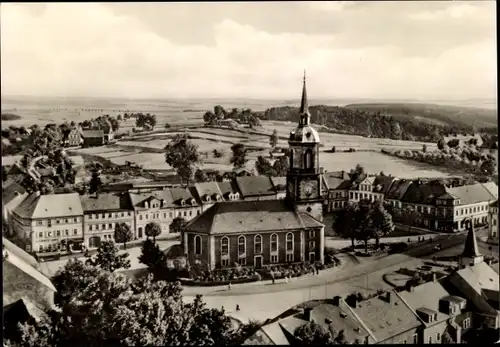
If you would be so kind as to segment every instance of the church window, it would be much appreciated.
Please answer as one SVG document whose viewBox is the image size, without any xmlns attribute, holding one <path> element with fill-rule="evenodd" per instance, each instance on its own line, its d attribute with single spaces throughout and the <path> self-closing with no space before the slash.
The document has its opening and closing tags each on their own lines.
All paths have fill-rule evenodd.
<svg viewBox="0 0 500 347">
<path fill-rule="evenodd" d="M 290 168 L 294 167 L 293 166 L 294 151 L 292 148 L 290 151 L 290 159 L 289 157 L 290 161 Z"/>
<path fill-rule="evenodd" d="M 257 254 L 263 253 L 262 252 L 262 236 L 260 235 L 256 235 L 254 239 L 254 253 Z"/>
<path fill-rule="evenodd" d="M 306 150 L 304 157 L 304 163 L 305 169 L 310 169 L 313 167 L 312 158 L 312 152 L 309 148 L 308 150 Z"/>
<path fill-rule="evenodd" d="M 229 259 L 225 258 L 224 257 L 221 261 L 223 267 L 225 267 L 229 266 Z"/>
<path fill-rule="evenodd" d="M 286 238 L 286 251 L 289 252 L 293 252 L 294 248 L 294 246 L 293 233 L 287 233 Z"/>
<path fill-rule="evenodd" d="M 238 239 L 238 255 L 240 256 L 245 255 L 246 251 L 246 240 L 244 236 L 239 236 Z"/>
<path fill-rule="evenodd" d="M 201 255 L 202 251 L 202 240 L 200 235 L 196 235 L 194 238 L 194 251 L 196 255 Z"/>
<path fill-rule="evenodd" d="M 239 258 L 238 261 L 239 265 L 242 266 L 246 266 L 246 258 Z"/>
<path fill-rule="evenodd" d="M 224 256 L 225 256 L 229 255 L 229 238 L 227 237 L 223 237 L 221 240 L 221 255 Z"/>
<path fill-rule="evenodd" d="M 276 234 L 272 234 L 271 237 L 271 252 L 277 252 L 278 250 L 278 235 Z"/>
<path fill-rule="evenodd" d="M 271 263 L 278 263 L 278 256 L 276 255 L 271 255 Z"/>
<path fill-rule="evenodd" d="M 286 254 L 286 258 L 287 262 L 293 262 L 294 260 L 294 254 L 292 253 L 288 253 L 290 254 Z"/>
</svg>

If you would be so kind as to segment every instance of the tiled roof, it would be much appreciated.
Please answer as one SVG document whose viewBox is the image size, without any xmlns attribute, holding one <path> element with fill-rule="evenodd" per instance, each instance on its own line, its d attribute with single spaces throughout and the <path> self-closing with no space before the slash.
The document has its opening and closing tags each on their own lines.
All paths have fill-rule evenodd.
<svg viewBox="0 0 500 347">
<path fill-rule="evenodd" d="M 480 296 L 482 292 L 482 289 L 486 289 L 495 291 L 499 291 L 499 278 L 497 273 L 489 266 L 485 262 L 481 262 L 472 266 L 468 266 L 463 269 L 461 269 L 451 275 L 451 277 L 460 277 L 464 281 Z"/>
<path fill-rule="evenodd" d="M 447 192 L 459 198 L 460 200 L 460 205 L 466 205 L 494 200 L 494 198 L 491 194 L 488 189 L 485 188 L 483 184 L 478 183 L 478 184 L 464 186 L 451 188 L 447 188 Z"/>
<path fill-rule="evenodd" d="M 13 254 L 28 264 L 32 266 L 37 269 L 39 269 L 39 264 L 37 260 L 32 256 L 16 245 L 3 236 L 2 239 L 3 245 L 8 252 Z"/>
<path fill-rule="evenodd" d="M 166 202 L 166 207 L 173 207 L 174 205 L 173 199 L 169 189 L 159 189 L 154 191 L 138 193 L 129 192 L 129 197 L 132 207 L 143 207 L 138 205 L 143 201 L 155 198 L 161 201 L 162 200 Z"/>
<path fill-rule="evenodd" d="M 168 188 L 167 190 L 169 191 L 172 197 L 172 200 L 174 204 L 179 204 L 180 199 L 184 199 L 187 203 L 187 200 L 194 198 L 193 193 L 187 188 Z M 198 202 L 195 203 L 198 204 Z"/>
<path fill-rule="evenodd" d="M 21 195 L 26 193 L 26 189 L 24 188 L 19 184 L 15 182 L 10 182 L 7 184 L 2 184 L 2 202 L 6 205 L 9 203 L 20 194 L 22 194 Z"/>
<path fill-rule="evenodd" d="M 204 201 L 204 197 L 207 195 L 211 198 L 213 199 L 216 194 L 218 194 L 222 197 L 223 195 L 219 188 L 217 182 L 201 182 L 199 183 L 195 183 L 194 187 L 197 194 L 197 197 L 202 201 Z"/>
<path fill-rule="evenodd" d="M 266 176 L 250 176 L 246 177 L 236 177 L 236 181 L 240 191 L 244 197 L 252 196 L 273 195 L 275 194 L 274 188 L 272 183 L 270 177 Z"/>
<path fill-rule="evenodd" d="M 474 228 L 471 228 L 468 233 L 467 236 L 464 248 L 462 255 L 462 257 L 474 258 L 480 256 L 479 249 L 478 247 L 476 238 Z"/>
<path fill-rule="evenodd" d="M 346 180 L 344 180 L 341 178 L 336 177 L 332 176 L 326 176 L 326 175 L 324 176 L 328 186 L 328 189 L 333 190 L 340 189 L 339 186 Z M 350 181 L 346 181 L 349 182 L 350 184 Z"/>
<path fill-rule="evenodd" d="M 204 233 L 216 234 L 253 232 L 260 231 L 288 230 L 317 227 L 321 227 L 324 225 L 307 214 L 297 212 L 284 200 L 265 200 L 261 201 L 250 201 L 219 203 L 215 204 L 191 221 L 188 225 L 188 230 Z"/>
<path fill-rule="evenodd" d="M 488 190 L 491 195 L 496 199 L 498 199 L 498 187 L 496 183 L 494 182 L 485 182 L 487 183 L 483 183 L 483 187 L 487 190 Z"/>
<path fill-rule="evenodd" d="M 427 205 L 431 205 L 435 204 L 435 200 L 446 192 L 446 188 L 443 183 L 436 180 L 434 180 L 427 182 L 419 182 L 415 181 L 411 184 L 402 198 L 401 201 L 407 203 L 420 204 Z"/>
<path fill-rule="evenodd" d="M 130 202 L 130 199 L 128 194 L 118 192 L 104 193 L 101 192 L 97 195 L 93 194 L 81 195 L 80 198 L 82 206 L 84 212 L 91 211 L 121 210 L 132 210 L 133 208 Z"/>
<path fill-rule="evenodd" d="M 275 345 L 289 345 L 289 342 L 281 327 L 279 323 L 278 322 L 276 323 L 270 324 L 260 327 Z"/>
<path fill-rule="evenodd" d="M 405 194 L 412 183 L 410 180 L 401 179 L 398 179 L 394 180 L 386 194 L 386 199 L 397 200 L 401 200 Z"/>
<path fill-rule="evenodd" d="M 285 336 L 280 336 L 278 337 L 279 343 L 277 343 L 271 339 L 271 338 L 265 330 L 261 327 L 253 334 L 242 343 L 242 345 L 289 345 L 289 343 Z M 278 326 L 279 329 L 279 327 L 278 323 L 274 323 L 274 325 Z M 283 341 L 283 337 L 287 341 L 285 342 Z M 269 330 L 276 330 L 272 328 L 270 329 L 266 329 Z M 283 333 L 283 332 L 281 334 L 285 335 Z"/>
<path fill-rule="evenodd" d="M 55 174 L 55 170 L 51 167 L 47 168 L 38 168 L 37 170 L 41 177 L 50 177 L 54 175 Z"/>
<path fill-rule="evenodd" d="M 391 176 L 377 175 L 374 180 L 373 185 L 376 187 L 380 186 L 379 192 L 385 194 L 387 193 L 391 186 L 391 185 L 395 179 L 395 178 Z"/>
<path fill-rule="evenodd" d="M 391 298 L 390 303 L 385 299 L 385 294 L 363 301 L 359 302 L 357 306 L 353 310 L 376 338 L 378 342 L 382 342 L 390 337 L 417 327 L 422 324 L 411 309 L 405 305 L 403 301 L 399 298 L 395 292 L 391 292 Z"/>
<path fill-rule="evenodd" d="M 343 171 L 329 171 L 324 174 L 325 177 L 329 176 L 330 177 L 334 177 L 339 178 L 345 180 L 349 180 L 350 178 L 349 172 Z"/>
<path fill-rule="evenodd" d="M 414 287 L 413 292 L 409 291 L 403 291 L 398 293 L 408 305 L 415 311 L 421 308 L 431 309 L 437 313 L 437 321 L 447 320 L 449 316 L 439 310 L 439 303 L 441 299 L 449 298 L 450 294 L 446 290 L 438 281 L 432 281 Z"/>
<path fill-rule="evenodd" d="M 271 177 L 271 180 L 274 187 L 276 191 L 285 191 L 286 189 L 286 177 L 282 176 L 280 177 Z"/>
<path fill-rule="evenodd" d="M 30 218 L 34 219 L 41 218 L 53 218 L 71 216 L 79 216 L 83 215 L 82 205 L 78 193 L 39 195 L 37 193 L 33 193 L 26 198 L 14 211 L 17 214 L 23 218 Z"/>
<path fill-rule="evenodd" d="M 82 131 L 82 137 L 85 138 L 103 138 L 104 136 L 104 131 L 102 130 L 86 130 Z"/>
<path fill-rule="evenodd" d="M 221 192 L 224 198 L 226 198 L 230 193 L 232 194 L 239 193 L 239 189 L 235 181 L 232 180 L 230 181 L 217 182 L 219 189 Z"/>
</svg>

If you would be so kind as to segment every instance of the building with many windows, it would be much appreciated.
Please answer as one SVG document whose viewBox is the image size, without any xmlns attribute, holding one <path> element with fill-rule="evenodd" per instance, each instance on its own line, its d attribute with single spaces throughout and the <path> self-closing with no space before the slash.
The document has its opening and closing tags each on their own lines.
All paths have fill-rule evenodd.
<svg viewBox="0 0 500 347">
<path fill-rule="evenodd" d="M 310 115 L 308 110 L 305 78 L 300 113 L 300 121 L 295 131 L 291 132 L 289 137 L 290 163 L 286 179 L 286 198 L 277 200 L 272 180 L 266 176 L 252 177 L 237 177 L 236 182 L 245 201 L 239 202 L 216 202 L 189 223 L 182 237 L 182 244 L 190 264 L 212 269 L 224 267 L 232 267 L 236 264 L 258 268 L 272 264 L 303 262 L 324 262 L 323 194 L 324 190 L 323 170 L 319 166 L 319 134 L 310 124 Z"/>
<path fill-rule="evenodd" d="M 117 224 L 122 223 L 129 225 L 136 239 L 135 228 L 135 219 L 134 210 L 130 202 L 129 195 L 125 193 L 97 193 L 99 194 L 85 195 L 80 196 L 82 206 L 84 214 L 84 245 L 90 249 L 99 247 L 101 241 L 105 241 L 114 240 L 114 231 Z"/>
<path fill-rule="evenodd" d="M 60 194 L 42 195 L 38 192 L 30 195 L 12 212 L 12 219 L 13 227 L 16 238 L 23 246 L 28 251 L 35 252 L 58 251 L 64 249 L 70 249 L 74 243 L 80 246 L 83 244 L 83 210 L 78 193 Z"/>
</svg>

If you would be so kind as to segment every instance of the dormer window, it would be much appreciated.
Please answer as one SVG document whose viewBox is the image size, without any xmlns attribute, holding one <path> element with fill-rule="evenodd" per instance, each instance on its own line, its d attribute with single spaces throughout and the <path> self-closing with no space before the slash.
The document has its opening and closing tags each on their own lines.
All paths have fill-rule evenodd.
<svg viewBox="0 0 500 347">
<path fill-rule="evenodd" d="M 196 203 L 195 199 L 193 198 L 191 198 L 190 201 L 191 205 L 195 205 Z"/>
<path fill-rule="evenodd" d="M 207 202 L 211 201 L 211 199 L 209 195 L 207 193 L 205 196 L 205 201 Z"/>
<path fill-rule="evenodd" d="M 181 206 L 184 206 L 186 203 L 184 199 L 181 199 L 180 202 Z"/>
<path fill-rule="evenodd" d="M 147 202 L 145 202 L 144 205 L 145 208 L 149 208 L 149 203 Z"/>
<path fill-rule="evenodd" d="M 216 194 L 215 197 L 217 201 L 221 201 L 222 199 L 222 197 L 218 194 Z"/>
<path fill-rule="evenodd" d="M 165 207 L 167 206 L 165 205 L 167 205 L 165 200 L 162 200 L 162 206 Z"/>
</svg>

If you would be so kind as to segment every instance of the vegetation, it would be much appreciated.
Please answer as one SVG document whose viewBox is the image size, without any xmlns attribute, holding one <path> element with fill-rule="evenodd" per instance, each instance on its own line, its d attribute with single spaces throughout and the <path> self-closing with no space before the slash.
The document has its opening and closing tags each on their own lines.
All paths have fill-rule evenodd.
<svg viewBox="0 0 500 347">
<path fill-rule="evenodd" d="M 197 146 L 189 141 L 188 135 L 185 133 L 176 135 L 172 140 L 165 148 L 165 153 L 166 163 L 176 170 L 178 175 L 188 184 L 193 178 L 195 171 L 195 165 L 199 163 L 200 161 L 199 155 L 197 150 Z"/>
<path fill-rule="evenodd" d="M 182 289 L 179 283 L 170 283 L 162 281 L 154 281 L 152 275 L 134 282 L 121 274 L 112 272 L 73 260 L 57 273 L 54 282 L 58 293 L 65 293 L 65 299 L 58 302 L 59 310 L 49 312 L 49 317 L 37 322 L 29 322 L 19 327 L 19 335 L 7 343 L 8 345 L 39 346 L 43 347 L 65 345 L 220 345 L 224 346 L 241 338 L 241 334 L 248 331 L 249 327 L 244 325 L 238 329 L 234 328 L 231 320 L 223 310 L 207 308 L 199 294 L 192 302 L 185 302 L 182 297 Z"/>
<path fill-rule="evenodd" d="M 1 113 L 1 120 L 4 121 L 9 121 L 18 120 L 22 119 L 22 117 L 18 115 L 10 113 Z"/>
<path fill-rule="evenodd" d="M 472 122 L 458 123 L 456 117 L 457 111 L 453 114 L 443 109 L 438 108 L 430 112 L 417 108 L 409 107 L 400 111 L 393 110 L 393 105 L 385 105 L 385 107 L 373 107 L 373 105 L 352 105 L 344 107 L 317 105 L 309 107 L 312 122 L 329 128 L 336 132 L 380 138 L 388 138 L 400 140 L 437 142 L 441 137 L 449 134 L 466 133 L 473 132 Z M 260 118 L 268 120 L 291 121 L 297 121 L 299 114 L 298 108 L 286 106 L 267 109 Z M 477 129 L 482 135 L 485 133 L 496 134 L 496 113 L 486 115 L 487 120 L 484 124 L 487 128 Z M 428 119 L 443 120 L 439 122 L 428 122 L 422 121 L 422 117 Z M 491 113 L 489 110 L 478 109 L 473 111 Z M 443 112 L 447 116 L 442 116 Z"/>
<path fill-rule="evenodd" d="M 132 115 L 135 117 L 136 121 L 136 127 L 138 127 L 146 129 L 153 130 L 157 123 L 156 116 L 157 115 L 146 113 L 148 114 L 139 113 Z"/>
<path fill-rule="evenodd" d="M 153 243 L 156 243 L 156 237 L 160 235 L 162 230 L 161 231 L 161 227 L 158 223 L 152 222 L 151 222 L 147 224 L 145 228 L 145 233 L 148 239 L 151 237 L 153 238 Z"/>
<path fill-rule="evenodd" d="M 216 125 L 218 120 L 227 119 L 231 119 L 236 121 L 241 124 L 248 124 L 250 128 L 256 126 L 260 126 L 260 122 L 258 114 L 249 109 L 244 109 L 240 110 L 236 108 L 234 108 L 230 111 L 225 110 L 221 105 L 215 105 L 213 113 L 212 111 L 208 111 L 203 115 L 203 119 L 206 125 Z"/>
<path fill-rule="evenodd" d="M 132 241 L 133 237 L 133 233 L 130 226 L 126 223 L 121 222 L 123 223 L 117 223 L 115 227 L 114 233 L 114 237 L 117 242 L 119 243 L 123 243 L 124 245 L 124 249 L 126 249 L 126 243 Z"/>
<path fill-rule="evenodd" d="M 230 163 L 234 165 L 235 168 L 243 168 L 248 160 L 246 156 L 247 154 L 247 148 L 245 148 L 244 144 L 240 143 L 236 143 L 231 146 L 232 156 L 230 160 Z"/>
<path fill-rule="evenodd" d="M 116 118 L 109 115 L 103 115 L 96 118 L 84 121 L 79 124 L 83 129 L 90 130 L 102 130 L 107 134 L 111 130 L 114 132 L 118 131 L 120 124 L 118 117 Z"/>
<path fill-rule="evenodd" d="M 169 227 L 169 232 L 172 233 L 182 233 L 185 229 L 187 225 L 187 221 L 182 217 L 176 217 L 172 222 Z"/>
<path fill-rule="evenodd" d="M 143 244 L 141 248 L 141 254 L 139 257 L 139 262 L 146 265 L 151 273 L 157 278 L 161 273 L 162 271 L 166 271 L 166 257 L 164 252 L 162 252 L 157 244 L 149 239 L 147 239 Z"/>
<path fill-rule="evenodd" d="M 274 129 L 272 135 L 270 137 L 270 145 L 272 149 L 273 153 L 278 143 L 278 134 L 276 129 Z"/>
<path fill-rule="evenodd" d="M 116 270 L 121 268 L 126 269 L 130 268 L 130 260 L 127 259 L 129 255 L 128 253 L 123 254 L 119 256 L 119 250 L 113 241 L 103 241 L 98 248 L 96 257 L 93 257 L 87 253 L 86 258 L 87 256 L 86 264 L 95 267 L 97 267 L 104 270 L 104 271 L 113 272 Z M 74 269 L 78 270 L 82 267 L 78 264 L 72 264 L 74 265 L 68 269 Z M 65 273 L 64 271 L 61 273 Z"/>
<path fill-rule="evenodd" d="M 259 156 L 255 164 L 256 169 L 259 175 L 264 175 L 276 177 L 282 176 L 286 176 L 289 166 L 289 161 L 287 156 L 281 156 L 276 159 L 273 165 L 265 158 L 263 156 Z"/>
<path fill-rule="evenodd" d="M 344 331 L 340 330 L 337 334 L 333 329 L 328 329 L 321 325 L 313 321 L 311 321 L 299 327 L 294 331 L 295 345 L 317 346 L 322 345 L 332 345 L 347 344 L 345 337 Z"/>
</svg>

